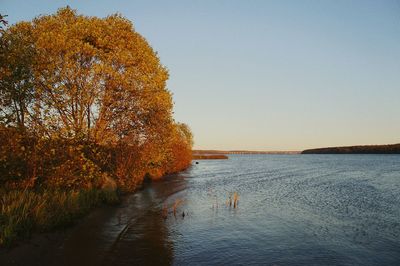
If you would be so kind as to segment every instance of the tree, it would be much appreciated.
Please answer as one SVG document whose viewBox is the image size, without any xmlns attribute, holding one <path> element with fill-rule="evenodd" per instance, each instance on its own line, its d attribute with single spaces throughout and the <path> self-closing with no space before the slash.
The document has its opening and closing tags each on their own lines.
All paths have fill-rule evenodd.
<svg viewBox="0 0 400 266">
<path fill-rule="evenodd" d="M 101 19 L 77 14 L 75 10 L 66 7 L 58 10 L 55 14 L 38 17 L 29 22 L 21 22 L 2 31 L 0 37 L 0 123 L 4 129 L 16 127 L 27 133 L 32 144 L 26 147 L 33 150 L 34 158 L 38 154 L 37 149 L 56 154 L 57 158 L 53 160 L 51 154 L 44 160 L 37 159 L 31 174 L 36 179 L 37 168 L 45 175 L 50 176 L 54 173 L 60 173 L 56 183 L 62 183 L 63 176 L 68 176 L 75 180 L 72 184 L 80 184 L 74 178 L 89 169 L 97 174 L 104 170 L 118 178 L 119 184 L 133 188 L 140 183 L 145 174 L 158 178 L 167 172 L 174 172 L 189 166 L 191 157 L 192 135 L 187 125 L 175 123 L 172 117 L 173 103 L 171 93 L 166 87 L 168 72 L 146 40 L 135 31 L 131 22 L 118 14 Z M 112 168 L 100 161 L 113 162 Z M 90 152 L 93 148 L 103 152 Z M 48 161 L 52 161 L 51 168 Z"/>
<path fill-rule="evenodd" d="M 190 129 L 186 124 L 182 123 L 174 123 L 169 143 L 169 156 L 167 172 L 173 173 L 181 171 L 185 169 L 190 163 L 192 159 L 192 155 L 193 137 L 192 133 Z"/>
<path fill-rule="evenodd" d="M 117 14 L 102 19 L 80 15 L 68 7 L 57 10 L 57 14 L 35 18 L 32 22 L 23 22 L 12 26 L 1 35 L 1 83 L 2 102 L 0 104 L 4 119 L 15 120 L 17 124 L 24 124 L 26 113 L 28 112 L 35 126 L 42 129 L 49 136 L 54 134 L 68 138 L 76 138 L 95 139 L 99 142 L 114 143 L 125 138 L 142 143 L 158 134 L 166 123 L 171 123 L 172 101 L 170 92 L 166 89 L 167 71 L 160 63 L 156 54 L 141 35 L 134 31 L 131 22 Z M 35 100 L 30 107 L 31 100 Z"/>
</svg>

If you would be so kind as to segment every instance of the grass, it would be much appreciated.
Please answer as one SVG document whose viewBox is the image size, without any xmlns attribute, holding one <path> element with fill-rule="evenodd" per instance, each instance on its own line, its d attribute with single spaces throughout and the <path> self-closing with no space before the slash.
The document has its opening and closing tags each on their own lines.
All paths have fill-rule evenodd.
<svg viewBox="0 0 400 266">
<path fill-rule="evenodd" d="M 55 190 L 45 191 L 23 190 L 0 190 L 0 246 L 10 246 L 19 239 L 27 238 L 34 232 L 44 232 L 49 230 L 66 226 L 70 224 L 77 218 L 89 212 L 91 209 L 104 203 L 115 203 L 119 201 L 116 192 L 106 191 L 95 189 L 90 190 L 70 191 Z"/>
<path fill-rule="evenodd" d="M 238 204 L 239 198 L 239 194 L 236 192 L 234 192 L 233 197 L 234 208 L 236 208 Z"/>
</svg>

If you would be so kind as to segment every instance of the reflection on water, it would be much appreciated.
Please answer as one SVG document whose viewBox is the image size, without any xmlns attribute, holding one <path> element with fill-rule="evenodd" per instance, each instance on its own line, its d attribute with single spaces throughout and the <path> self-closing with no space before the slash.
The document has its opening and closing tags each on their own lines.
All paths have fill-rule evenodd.
<svg viewBox="0 0 400 266">
<path fill-rule="evenodd" d="M 171 265 L 173 258 L 173 245 L 169 239 L 169 235 L 163 215 L 162 209 L 166 202 L 170 201 L 185 190 L 186 182 L 182 176 L 170 176 L 164 181 L 145 186 L 145 188 L 126 199 L 122 206 L 116 209 L 112 208 L 105 214 L 109 219 L 98 219 L 98 217 L 81 225 L 82 232 L 74 232 L 73 237 L 65 242 L 62 253 L 70 265 L 87 265 L 88 262 L 97 264 L 108 265 Z M 94 232 L 87 231 L 87 227 L 96 227 L 100 227 Z M 86 241 L 97 243 L 94 246 Z M 82 254 L 77 255 L 79 249 Z"/>
<path fill-rule="evenodd" d="M 146 187 L 134 195 L 128 198 L 121 208 L 118 209 L 116 213 L 112 215 L 114 224 L 109 224 L 103 228 L 103 234 L 105 238 L 114 240 L 107 247 L 100 261 L 102 265 L 168 265 L 172 264 L 173 256 L 173 246 L 170 240 L 163 213 L 163 206 L 178 195 L 185 190 L 186 183 L 183 177 L 179 176 L 168 177 L 164 182 L 158 182 Z"/>
<path fill-rule="evenodd" d="M 400 265 L 400 155 L 234 155 L 229 160 L 201 161 L 199 165 L 194 165 L 186 172 L 149 185 L 142 190 L 127 198 L 121 206 L 104 208 L 93 213 L 70 232 L 60 246 L 50 248 L 34 261 L 39 265 Z M 236 192 L 238 201 L 237 209 L 230 203 Z"/>
<path fill-rule="evenodd" d="M 172 246 L 168 238 L 168 233 L 159 207 L 161 204 L 157 189 L 146 189 L 137 195 L 134 204 L 130 203 L 130 207 L 136 206 L 133 216 L 129 218 L 124 228 L 120 233 L 108 251 L 103 261 L 103 265 L 140 265 L 145 263 L 147 265 L 168 265 L 172 263 L 173 251 Z"/>
</svg>

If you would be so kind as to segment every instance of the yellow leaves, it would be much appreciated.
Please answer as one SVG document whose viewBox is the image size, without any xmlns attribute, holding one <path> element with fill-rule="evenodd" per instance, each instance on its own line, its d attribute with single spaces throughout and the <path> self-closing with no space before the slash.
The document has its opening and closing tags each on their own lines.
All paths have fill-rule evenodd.
<svg viewBox="0 0 400 266">
<path fill-rule="evenodd" d="M 18 24 L 9 28 L 5 36 L 11 40 L 16 40 L 6 53 L 7 61 L 0 56 L 1 62 L 15 62 L 26 67 L 32 93 L 30 108 L 22 107 L 31 112 L 28 129 L 47 137 L 50 145 L 47 149 L 42 149 L 44 158 L 62 162 L 53 167 L 49 178 L 58 184 L 64 180 L 69 188 L 81 183 L 83 179 L 93 179 L 101 173 L 100 162 L 108 159 L 94 160 L 88 159 L 87 143 L 92 143 L 101 147 L 112 147 L 113 151 L 109 157 L 116 157 L 116 164 L 108 167 L 116 170 L 109 170 L 121 179 L 118 183 L 136 186 L 147 172 L 157 176 L 183 169 L 190 163 L 192 140 L 191 132 L 186 125 L 174 123 L 172 116 L 173 101 L 171 93 L 165 88 L 169 71 L 161 64 L 157 55 L 144 38 L 134 30 L 131 22 L 119 15 L 113 15 L 104 19 L 79 15 L 69 8 L 64 8 L 52 15 L 39 17 L 30 22 Z M 13 75 L 14 64 L 8 63 L 8 68 L 0 67 L 0 76 L 10 75 L 11 83 L 17 81 Z M 50 146 L 62 140 L 86 143 L 76 146 L 69 144 L 63 147 Z M 27 54 L 23 63 L 20 54 Z M 130 177 L 131 181 L 122 180 Z"/>
</svg>

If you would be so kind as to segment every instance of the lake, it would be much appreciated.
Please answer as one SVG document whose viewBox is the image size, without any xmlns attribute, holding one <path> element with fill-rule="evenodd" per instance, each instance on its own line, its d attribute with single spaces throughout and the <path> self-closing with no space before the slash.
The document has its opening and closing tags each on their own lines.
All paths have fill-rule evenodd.
<svg viewBox="0 0 400 266">
<path fill-rule="evenodd" d="M 173 264 L 231 264 L 246 265 L 250 264 L 291 265 L 400 265 L 400 155 L 245 155 L 243 156 L 231 156 L 229 161 L 202 161 L 187 172 L 185 180 L 186 188 L 173 196 L 185 199 L 184 209 L 190 213 L 189 218 L 176 221 L 172 219 L 167 221 L 168 240 L 173 250 Z M 227 207 L 225 203 L 229 193 L 236 191 L 240 194 L 239 205 L 236 209 Z M 215 202 L 219 204 L 217 209 Z"/>
<path fill-rule="evenodd" d="M 121 206 L 105 208 L 92 214 L 74 228 L 57 248 L 41 257 L 43 263 L 62 262 L 66 264 L 141 265 L 400 265 L 400 155 L 231 155 L 229 160 L 204 160 L 178 175 L 168 177 L 163 181 L 146 185 L 142 190 L 127 198 Z M 227 204 L 229 195 L 238 192 L 239 202 L 236 208 Z"/>
</svg>

